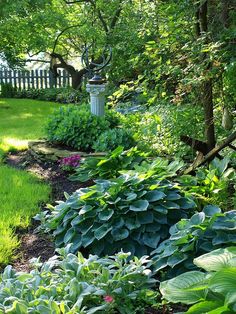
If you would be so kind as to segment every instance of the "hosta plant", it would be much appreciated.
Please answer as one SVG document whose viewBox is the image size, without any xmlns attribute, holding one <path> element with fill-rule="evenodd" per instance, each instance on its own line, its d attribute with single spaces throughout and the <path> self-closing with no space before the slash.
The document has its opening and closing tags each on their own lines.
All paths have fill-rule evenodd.
<svg viewBox="0 0 236 314">
<path fill-rule="evenodd" d="M 102 178 L 107 179 L 116 177 L 120 175 L 120 173 L 130 170 L 130 174 L 140 173 L 141 174 L 151 176 L 155 176 L 160 179 L 169 178 L 175 176 L 178 171 L 183 167 L 183 163 L 178 160 L 171 161 L 171 162 L 167 159 L 156 157 L 158 158 L 150 158 L 147 154 L 140 151 L 135 147 L 125 151 L 122 146 L 118 146 L 115 150 L 108 154 L 104 157 L 89 157 L 82 161 L 80 165 L 76 170 L 76 173 L 69 178 L 74 181 L 80 181 L 84 182 L 92 178 Z"/>
<path fill-rule="evenodd" d="M 207 272 L 199 271 L 193 271 L 187 272 L 167 281 L 162 282 L 160 286 L 160 290 L 164 298 L 170 302 L 175 303 L 179 303 L 179 302 L 192 305 L 186 313 L 191 314 L 201 314 L 205 313 L 220 314 L 231 314 L 236 313 L 236 246 L 223 249 L 218 249 L 194 259 L 194 264 Z"/>
<path fill-rule="evenodd" d="M 221 211 L 217 206 L 209 205 L 204 207 L 202 212 L 194 214 L 190 219 L 183 219 L 181 220 L 170 228 L 170 237 L 159 245 L 158 248 L 151 253 L 153 266 L 156 271 L 165 268 L 169 268 L 169 273 L 170 275 L 177 272 L 183 272 L 194 268 L 193 261 L 194 257 L 211 251 L 217 248 L 225 247 L 236 243 L 236 210 L 223 213 Z"/>
<path fill-rule="evenodd" d="M 158 180 L 154 178 L 146 176 L 130 175 L 127 174 L 113 180 L 98 180 L 94 186 L 87 188 L 82 188 L 73 193 L 71 196 L 67 195 L 67 200 L 58 204 L 51 212 L 46 212 L 36 218 L 41 219 L 42 227 L 47 231 L 53 231 L 55 239 L 56 246 L 60 247 L 72 243 L 72 253 L 85 247 L 88 252 L 102 256 L 107 254 L 110 255 L 122 249 L 126 252 L 130 252 L 134 255 L 141 256 L 147 254 L 152 250 L 157 247 L 158 243 L 165 239 L 169 236 L 169 228 L 175 223 L 182 218 L 186 218 L 188 213 L 194 208 L 195 204 L 193 200 L 186 197 L 182 194 L 178 186 L 166 180 Z"/>
<path fill-rule="evenodd" d="M 123 314 L 136 313 L 144 313 L 145 307 L 155 305 L 157 298 L 157 292 L 151 290 L 155 283 L 151 272 L 147 267 L 148 257 L 136 258 L 128 262 L 128 255 L 122 252 L 113 257 L 99 258 L 96 256 L 90 256 L 87 260 L 80 254 L 77 256 L 68 253 L 68 247 L 59 251 L 61 256 L 55 256 L 48 261 L 42 264 L 36 260 L 34 269 L 30 273 L 16 272 L 8 265 L 0 277 L 0 313 L 23 314 L 68 314 L 119 313 Z"/>
<path fill-rule="evenodd" d="M 147 154 L 141 152 L 134 147 L 129 150 L 125 151 L 123 146 L 118 146 L 116 149 L 102 157 L 88 157 L 81 161 L 80 165 L 75 169 L 75 173 L 69 178 L 73 181 L 77 181 L 84 182 L 90 179 L 99 178 L 106 178 L 106 179 L 115 177 L 119 175 L 119 171 L 126 169 L 134 169 L 135 164 L 140 164 L 146 157 L 147 159 Z"/>
</svg>

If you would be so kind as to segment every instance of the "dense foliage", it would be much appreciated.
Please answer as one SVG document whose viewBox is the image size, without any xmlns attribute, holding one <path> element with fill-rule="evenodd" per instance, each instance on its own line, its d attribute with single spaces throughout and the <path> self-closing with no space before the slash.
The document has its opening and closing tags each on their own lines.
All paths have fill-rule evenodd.
<svg viewBox="0 0 236 314">
<path fill-rule="evenodd" d="M 73 252 L 83 249 L 100 256 L 109 255 L 121 250 L 132 253 L 132 255 L 141 256 L 146 254 L 157 247 L 158 243 L 165 239 L 169 236 L 169 228 L 181 218 L 186 218 L 195 206 L 195 204 L 191 199 L 184 196 L 178 186 L 166 180 L 159 180 L 147 175 L 143 176 L 125 174 L 111 181 L 107 180 L 98 180 L 94 186 L 87 188 L 81 188 L 69 196 L 65 202 L 61 202 L 49 212 L 42 213 L 37 217 L 43 224 L 43 228 L 47 231 L 54 231 L 55 240 L 56 246 L 63 246 L 72 243 L 71 250 Z"/>
<path fill-rule="evenodd" d="M 102 259 L 91 255 L 87 260 L 80 254 L 77 256 L 69 254 L 67 248 L 60 250 L 61 256 L 55 256 L 47 262 L 42 264 L 35 260 L 34 269 L 29 273 L 18 273 L 13 270 L 11 266 L 7 266 L 0 277 L 0 313 L 12 313 L 57 314 L 61 313 L 68 314 L 89 314 L 101 312 L 104 313 L 119 313 L 123 314 L 134 313 L 144 313 L 145 307 L 156 303 L 157 293 L 150 289 L 156 284 L 151 272 L 147 266 L 148 258 L 144 257 L 127 261 L 130 254 L 120 253 L 115 256 Z"/>
<path fill-rule="evenodd" d="M 143 153 L 139 151 L 136 147 L 129 149 L 131 150 L 124 151 L 124 148 L 122 146 L 118 146 L 116 149 L 111 152 L 106 154 L 106 156 L 102 157 L 88 157 L 81 161 L 81 164 L 75 169 L 75 173 L 70 177 L 71 180 L 85 182 L 91 179 L 106 178 L 106 179 L 115 177 L 119 176 L 119 171 L 124 170 L 124 169 L 129 170 L 134 169 L 135 165 L 141 163 L 147 156 Z"/>
<path fill-rule="evenodd" d="M 83 105 L 81 106 L 68 106 L 60 107 L 50 118 L 46 127 L 47 136 L 48 140 L 54 143 L 63 144 L 79 150 L 90 151 L 95 141 L 97 140 L 98 136 L 108 129 L 110 124 L 105 118 L 92 115 L 87 106 Z"/>
<path fill-rule="evenodd" d="M 164 298 L 171 302 L 175 303 L 180 302 L 186 304 L 193 304 L 186 313 L 191 314 L 214 313 L 229 314 L 236 313 L 235 298 L 236 280 L 236 269 L 235 265 L 236 253 L 236 247 L 231 247 L 224 249 L 218 249 L 194 259 L 194 263 L 199 267 L 208 272 L 196 271 L 187 272 L 167 281 L 161 283 L 160 290 Z"/>
<path fill-rule="evenodd" d="M 207 205 L 202 212 L 194 214 L 190 219 L 183 219 L 181 220 L 170 228 L 170 237 L 159 245 L 158 248 L 151 253 L 153 262 L 154 269 L 157 271 L 167 267 L 172 268 L 169 272 L 171 276 L 176 273 L 185 271 L 193 268 L 193 259 L 198 256 L 207 252 L 209 252 L 217 248 L 233 245 L 236 241 L 236 236 L 235 232 L 236 224 L 236 210 L 223 213 L 217 206 Z"/>
<path fill-rule="evenodd" d="M 114 129 L 108 130 L 104 132 L 98 137 L 96 141 L 93 145 L 93 149 L 99 152 L 115 150 L 114 149 L 119 146 L 123 146 L 126 149 L 128 149 L 134 146 L 135 146 L 136 143 L 131 132 L 125 129 L 121 128 L 118 128 Z"/>
</svg>

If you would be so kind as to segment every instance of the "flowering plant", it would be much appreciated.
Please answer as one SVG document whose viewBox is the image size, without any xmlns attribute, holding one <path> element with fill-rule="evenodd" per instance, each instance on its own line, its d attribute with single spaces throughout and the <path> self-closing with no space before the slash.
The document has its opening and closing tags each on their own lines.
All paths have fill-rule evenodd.
<svg viewBox="0 0 236 314">
<path fill-rule="evenodd" d="M 74 168 L 78 167 L 80 163 L 81 157 L 80 155 L 71 155 L 73 156 L 66 157 L 61 159 L 59 162 L 61 168 L 66 171 L 73 171 L 74 169 Z"/>
</svg>

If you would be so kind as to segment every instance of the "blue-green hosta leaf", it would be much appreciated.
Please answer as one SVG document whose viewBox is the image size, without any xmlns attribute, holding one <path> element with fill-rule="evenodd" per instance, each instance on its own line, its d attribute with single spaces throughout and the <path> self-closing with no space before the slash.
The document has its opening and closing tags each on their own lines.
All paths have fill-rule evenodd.
<svg viewBox="0 0 236 314">
<path fill-rule="evenodd" d="M 129 201 L 135 200 L 137 198 L 137 194 L 132 192 L 133 193 L 128 193 L 127 196 L 126 200 Z"/>
<path fill-rule="evenodd" d="M 73 227 L 69 229 L 66 233 L 64 237 L 64 243 L 66 243 L 66 244 L 71 242 L 71 240 L 75 234 L 76 232 L 76 231 Z"/>
<path fill-rule="evenodd" d="M 155 248 L 156 248 L 160 240 L 160 235 L 159 237 L 158 233 L 145 233 L 143 236 L 143 240 L 144 244 L 148 246 L 148 247 Z"/>
<path fill-rule="evenodd" d="M 173 201 L 181 199 L 181 196 L 176 192 L 171 192 L 167 194 L 166 199 L 166 200 Z"/>
<path fill-rule="evenodd" d="M 231 248 L 219 249 L 218 249 L 194 259 L 193 261 L 195 265 L 207 271 L 217 271 L 230 265 L 231 260 L 235 261 L 236 255 L 236 247 L 229 247 Z"/>
<path fill-rule="evenodd" d="M 137 219 L 136 217 L 127 217 L 126 221 L 125 219 L 125 223 L 126 227 L 130 230 L 133 230 L 139 228 L 140 228 L 141 224 L 140 223 Z"/>
<path fill-rule="evenodd" d="M 154 216 L 152 212 L 148 211 L 149 212 L 142 212 L 137 214 L 137 218 L 138 222 L 142 225 L 144 224 L 148 224 L 153 223 L 154 219 Z"/>
<path fill-rule="evenodd" d="M 181 209 L 191 209 L 196 207 L 196 203 L 192 200 L 188 198 L 184 198 L 186 197 L 182 198 L 179 200 L 177 200 L 177 202 L 179 205 Z"/>
<path fill-rule="evenodd" d="M 151 191 L 150 191 L 146 193 L 145 198 L 150 202 L 154 202 L 165 198 L 166 194 L 161 191 L 155 190 Z"/>
<path fill-rule="evenodd" d="M 113 229 L 111 233 L 115 241 L 119 241 L 124 239 L 128 237 L 129 236 L 129 232 L 128 229 L 124 228 L 120 228 L 122 229 Z"/>
<path fill-rule="evenodd" d="M 146 200 L 140 200 L 133 202 L 132 205 L 130 205 L 129 209 L 132 211 L 146 211 L 149 205 L 149 202 Z"/>
<path fill-rule="evenodd" d="M 202 212 L 198 213 L 197 213 L 192 216 L 190 220 L 190 223 L 193 225 L 199 225 L 204 222 L 205 218 L 205 214 Z"/>
<path fill-rule="evenodd" d="M 90 230 L 90 231 L 83 235 L 82 238 L 82 245 L 85 247 L 89 246 L 95 239 L 93 231 Z"/>
<path fill-rule="evenodd" d="M 168 213 L 168 209 L 167 208 L 163 206 L 158 204 L 159 205 L 154 205 L 153 208 L 155 211 L 163 214 L 167 214 Z"/>
<path fill-rule="evenodd" d="M 180 207 L 177 203 L 170 201 L 165 201 L 167 202 L 163 202 L 163 205 L 168 209 L 179 209 Z"/>
<path fill-rule="evenodd" d="M 89 205 L 84 205 L 79 212 L 79 215 L 83 215 L 88 212 L 92 210 L 93 208 L 93 206 Z"/>
<path fill-rule="evenodd" d="M 114 214 L 114 210 L 110 208 L 106 208 L 106 209 L 100 212 L 99 213 L 98 215 L 99 219 L 103 220 L 101 221 L 106 221 L 110 219 L 113 215 Z"/>
<path fill-rule="evenodd" d="M 223 313 L 222 308 L 223 306 L 223 310 L 225 310 L 227 309 L 224 305 L 222 301 L 203 301 L 201 302 L 196 304 L 190 307 L 190 309 L 185 313 L 188 314 L 199 314 L 208 313 L 206 314 L 213 313 L 210 311 L 217 310 L 218 310 L 218 313 L 219 314 Z M 217 314 L 217 312 L 215 313 L 216 314 Z"/>
<path fill-rule="evenodd" d="M 112 227 L 111 226 L 107 224 L 104 224 L 102 225 L 94 231 L 94 235 L 97 240 L 99 240 L 106 236 L 108 232 L 112 230 Z"/>
<path fill-rule="evenodd" d="M 221 213 L 221 209 L 218 206 L 214 205 L 208 205 L 204 207 L 203 210 L 203 211 L 207 217 L 211 217 L 216 214 Z"/>
<path fill-rule="evenodd" d="M 69 220 L 73 219 L 74 217 L 78 215 L 78 213 L 77 212 L 73 210 L 69 210 L 65 216 L 64 215 L 63 221 L 64 223 L 68 221 Z"/>
<path fill-rule="evenodd" d="M 164 298 L 170 302 L 177 303 L 192 304 L 200 301 L 206 298 L 207 291 L 205 281 L 205 273 L 197 271 L 191 271 L 182 274 L 170 280 L 162 282 L 160 285 L 160 290 Z"/>
<path fill-rule="evenodd" d="M 236 210 L 225 213 L 225 216 L 221 216 L 217 217 L 212 226 L 212 229 L 215 230 L 224 230 L 235 231 L 236 229 Z"/>
<path fill-rule="evenodd" d="M 182 262 L 188 258 L 188 255 L 184 254 L 180 252 L 176 252 L 170 256 L 167 261 L 168 266 L 173 267 L 177 265 Z"/>
</svg>

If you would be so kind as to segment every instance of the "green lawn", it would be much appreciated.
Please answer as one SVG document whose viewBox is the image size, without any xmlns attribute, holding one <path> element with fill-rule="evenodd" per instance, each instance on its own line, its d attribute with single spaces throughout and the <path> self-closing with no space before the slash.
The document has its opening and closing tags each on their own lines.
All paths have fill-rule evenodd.
<svg viewBox="0 0 236 314">
<path fill-rule="evenodd" d="M 50 187 L 32 175 L 24 171 L 14 169 L 7 166 L 0 162 L 0 200 L 0 264 L 7 264 L 14 256 L 14 250 L 20 244 L 14 232 L 18 228 L 26 228 L 29 224 L 31 219 L 39 210 L 40 204 L 48 201 L 50 197 Z M 4 154 L 10 150 L 19 150 L 27 148 L 28 140 L 36 139 L 44 137 L 43 126 L 49 114 L 53 112 L 54 108 L 58 107 L 58 104 L 40 101 L 17 99 L 0 99 L 0 149 Z"/>
<path fill-rule="evenodd" d="M 23 149 L 27 148 L 28 139 L 29 140 L 37 139 L 44 136 L 43 127 L 47 118 L 59 105 L 55 103 L 41 101 L 20 99 L 0 99 L 0 150 L 4 151 L 8 151 L 10 149 Z"/>
</svg>

